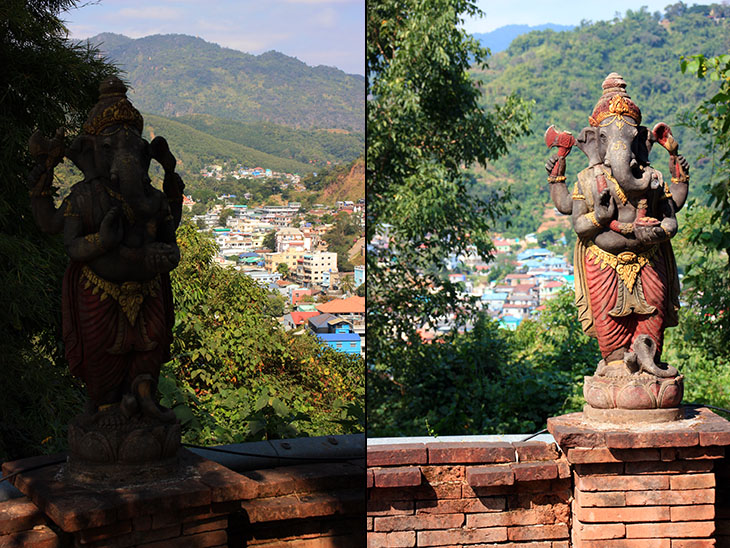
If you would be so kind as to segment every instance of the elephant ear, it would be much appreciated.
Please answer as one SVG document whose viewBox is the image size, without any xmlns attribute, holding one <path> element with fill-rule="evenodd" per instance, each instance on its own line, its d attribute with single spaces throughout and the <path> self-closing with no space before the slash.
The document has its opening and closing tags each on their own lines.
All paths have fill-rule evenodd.
<svg viewBox="0 0 730 548">
<path fill-rule="evenodd" d="M 599 151 L 597 129 L 593 127 L 584 127 L 577 138 L 577 146 L 587 155 L 589 162 L 589 166 L 592 166 L 601 163 L 603 160 Z"/>
<path fill-rule="evenodd" d="M 655 141 L 654 133 L 644 126 L 638 126 L 638 132 L 634 142 L 635 149 L 634 153 L 637 160 L 641 165 L 649 165 L 649 154 Z"/>
<path fill-rule="evenodd" d="M 70 159 L 84 174 L 86 180 L 90 180 L 96 176 L 95 159 L 95 148 L 94 137 L 87 135 L 78 135 L 73 141 L 66 151 L 66 157 Z"/>
</svg>

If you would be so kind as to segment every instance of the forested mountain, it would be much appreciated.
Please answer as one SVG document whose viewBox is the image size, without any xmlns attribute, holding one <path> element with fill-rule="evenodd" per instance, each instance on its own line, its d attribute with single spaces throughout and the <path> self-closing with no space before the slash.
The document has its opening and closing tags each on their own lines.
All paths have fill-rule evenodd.
<svg viewBox="0 0 730 548">
<path fill-rule="evenodd" d="M 139 110 L 169 117 L 203 114 L 236 121 L 261 121 L 301 128 L 336 128 L 360 132 L 364 131 L 364 76 L 350 75 L 336 68 L 323 66 L 311 67 L 298 60 L 275 51 L 254 55 L 222 47 L 195 37 L 183 35 L 157 35 L 134 39 L 111 33 L 103 33 L 89 39 L 115 64 L 121 68 L 132 87 L 129 97 Z"/>
<path fill-rule="evenodd" d="M 490 58 L 488 71 L 475 70 L 474 74 L 483 89 L 485 104 L 492 104 L 512 93 L 533 101 L 532 135 L 511 148 L 509 155 L 475 174 L 478 180 L 475 192 L 488 193 L 509 187 L 521 212 L 509 215 L 513 226 L 510 233 L 521 235 L 534 231 L 541 221 L 539 213 L 549 201 L 544 163 L 555 150 L 548 151 L 543 139 L 544 130 L 551 124 L 577 135 L 588 123 L 588 117 L 601 94 L 601 84 L 608 73 L 615 71 L 622 75 L 628 84 L 627 91 L 643 113 L 642 124 L 651 128 L 660 120 L 668 123 L 680 144 L 680 150 L 690 161 L 692 173 L 691 197 L 701 192 L 700 183 L 709 177 L 709 160 L 700 158 L 703 151 L 697 136 L 680 125 L 684 115 L 694 110 L 702 99 L 708 96 L 718 83 L 682 74 L 680 64 L 682 55 L 702 54 L 712 56 L 727 53 L 730 48 L 730 10 L 727 6 L 713 5 L 674 9 L 670 6 L 664 16 L 648 13 L 644 8 L 608 22 L 586 23 L 568 32 L 536 31 L 517 37 L 507 50 Z M 569 180 L 575 180 L 575 173 L 587 166 L 586 158 L 577 147 L 567 158 Z M 668 154 L 658 144 L 652 152 L 652 163 L 667 173 Z"/>
<path fill-rule="evenodd" d="M 263 167 L 278 171 L 294 173 L 305 173 L 312 170 L 312 166 L 296 160 L 279 157 L 228 139 L 223 136 L 218 137 L 172 119 L 144 113 L 145 125 L 142 135 L 149 140 L 158 135 L 166 137 L 178 160 L 183 163 L 177 168 L 182 172 L 196 173 L 206 164 L 220 163 L 224 162 L 233 163 L 233 168 L 237 162 L 246 167 Z"/>
<path fill-rule="evenodd" d="M 364 133 L 351 133 L 345 130 L 305 129 L 296 129 L 265 122 L 237 122 L 200 114 L 175 118 L 179 122 L 216 137 L 253 148 L 260 151 L 286 159 L 293 159 L 300 162 L 321 164 L 329 161 L 333 163 L 344 163 L 349 162 L 362 155 L 364 148 Z"/>
<path fill-rule="evenodd" d="M 574 28 L 572 25 L 561 25 L 548 23 L 541 25 L 534 26 L 514 24 L 501 27 L 486 33 L 473 33 L 473 36 L 480 42 L 482 46 L 488 48 L 494 54 L 507 49 L 511 42 L 520 35 L 534 31 L 550 30 L 557 31 L 565 31 Z"/>
</svg>

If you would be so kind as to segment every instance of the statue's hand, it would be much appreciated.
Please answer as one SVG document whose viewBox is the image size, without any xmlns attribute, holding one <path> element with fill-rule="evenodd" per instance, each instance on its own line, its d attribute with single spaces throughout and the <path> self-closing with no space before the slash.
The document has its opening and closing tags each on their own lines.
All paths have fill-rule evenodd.
<svg viewBox="0 0 730 548">
<path fill-rule="evenodd" d="M 123 228 L 121 222 L 120 212 L 119 208 L 115 206 L 110 209 L 106 214 L 103 219 L 100 226 L 99 233 L 102 247 L 107 250 L 115 248 L 121 243 L 123 236 Z"/>
<path fill-rule="evenodd" d="M 154 242 L 145 246 L 145 264 L 148 269 L 153 272 L 168 272 L 174 269 L 177 265 L 179 261 L 179 251 L 177 247 L 173 245 L 160 242 Z"/>
<path fill-rule="evenodd" d="M 549 158 L 545 165 L 545 168 L 548 173 L 548 174 L 552 174 L 552 171 L 555 165 L 558 161 L 559 157 L 556 153 L 553 156 Z"/>
<path fill-rule="evenodd" d="M 688 178 L 690 174 L 690 168 L 689 163 L 683 155 L 677 155 L 676 160 L 670 161 L 670 170 L 671 176 L 675 178 L 679 178 L 683 175 Z"/>
<path fill-rule="evenodd" d="M 614 215 L 616 208 L 615 203 L 608 189 L 604 189 L 599 196 L 594 206 L 594 212 L 596 220 L 602 225 L 606 225 L 609 224 Z"/>
<path fill-rule="evenodd" d="M 661 226 L 651 226 L 635 224 L 634 229 L 634 233 L 638 241 L 644 244 L 651 244 L 660 242 L 667 239 L 669 237 Z"/>
</svg>

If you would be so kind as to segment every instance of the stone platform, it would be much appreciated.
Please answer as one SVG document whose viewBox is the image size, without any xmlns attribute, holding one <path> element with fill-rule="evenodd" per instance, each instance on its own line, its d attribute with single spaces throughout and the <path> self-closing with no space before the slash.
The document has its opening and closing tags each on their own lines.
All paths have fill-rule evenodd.
<svg viewBox="0 0 730 548">
<path fill-rule="evenodd" d="M 131 477 L 126 485 L 111 488 L 101 483 L 87 485 L 70 482 L 64 470 L 66 463 L 50 465 L 28 471 L 22 471 L 59 460 L 63 455 L 35 457 L 6 463 L 2 466 L 3 476 L 19 472 L 12 480 L 14 485 L 30 499 L 61 531 L 68 545 L 92 548 L 104 546 L 126 547 L 139 546 L 195 547 L 199 548 L 223 546 L 227 544 L 228 516 L 240 509 L 241 500 L 256 498 L 257 482 L 183 449 L 179 453 L 180 465 L 177 475 L 160 480 L 137 483 Z"/>
<path fill-rule="evenodd" d="M 573 548 L 651 548 L 708 548 L 717 546 L 723 532 L 717 525 L 721 516 L 717 514 L 719 477 L 724 472 L 725 450 L 730 444 L 730 422 L 704 408 L 684 407 L 684 419 L 657 424 L 610 424 L 589 419 L 581 412 L 548 419 L 548 429 L 566 456 L 573 472 L 572 543 Z"/>
</svg>

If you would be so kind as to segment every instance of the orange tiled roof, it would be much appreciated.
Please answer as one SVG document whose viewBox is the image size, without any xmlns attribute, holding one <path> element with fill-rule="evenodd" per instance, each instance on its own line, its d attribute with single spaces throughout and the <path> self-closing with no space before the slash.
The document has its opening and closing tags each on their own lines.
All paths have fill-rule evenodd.
<svg viewBox="0 0 730 548">
<path fill-rule="evenodd" d="M 335 299 L 326 303 L 315 306 L 322 313 L 340 314 L 353 313 L 365 314 L 365 297 L 353 296 L 345 299 Z"/>
</svg>

